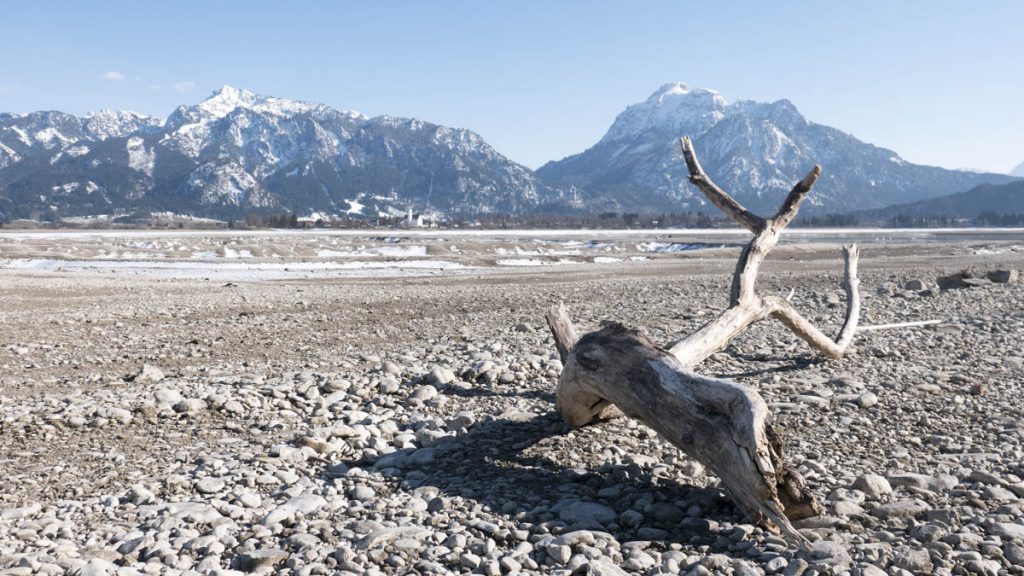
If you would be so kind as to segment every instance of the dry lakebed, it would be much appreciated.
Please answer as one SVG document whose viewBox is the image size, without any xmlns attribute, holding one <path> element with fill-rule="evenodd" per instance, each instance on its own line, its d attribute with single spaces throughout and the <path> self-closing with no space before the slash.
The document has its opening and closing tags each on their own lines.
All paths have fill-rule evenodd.
<svg viewBox="0 0 1024 576">
<path fill-rule="evenodd" d="M 0 575 L 41 574 L 584 574 L 1024 574 L 1024 281 L 1024 231 L 787 231 L 758 278 L 758 291 L 783 296 L 829 335 L 838 329 L 844 314 L 840 242 L 860 243 L 861 324 L 850 355 L 828 361 L 771 318 L 752 326 L 695 370 L 747 384 L 763 396 L 793 462 L 826 513 L 794 523 L 812 545 L 804 551 L 744 519 L 711 472 L 634 419 L 622 417 L 571 431 L 555 408 L 554 391 L 562 366 L 543 318 L 548 307 L 563 301 L 582 330 L 593 330 L 609 319 L 645 329 L 656 342 L 668 343 L 692 333 L 727 305 L 731 275 L 745 234 L 738 231 L 349 231 L 265 232 L 221 231 L 0 232 Z M 929 320 L 935 324 L 872 331 L 871 326 Z M 963 270 L 970 281 L 942 280 Z"/>
</svg>

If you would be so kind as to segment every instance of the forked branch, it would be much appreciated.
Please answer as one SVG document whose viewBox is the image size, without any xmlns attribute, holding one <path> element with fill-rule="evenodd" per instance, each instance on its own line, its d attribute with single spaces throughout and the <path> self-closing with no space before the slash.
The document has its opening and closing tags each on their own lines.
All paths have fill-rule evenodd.
<svg viewBox="0 0 1024 576">
<path fill-rule="evenodd" d="M 772 315 L 827 357 L 838 358 L 847 351 L 856 330 L 860 309 L 857 272 L 858 252 L 856 245 L 844 247 L 847 308 L 844 324 L 835 340 L 829 338 L 800 314 L 785 297 L 757 295 L 754 284 L 761 264 L 777 242 L 783 229 L 794 220 L 802 203 L 822 172 L 818 166 L 793 187 L 772 219 L 759 217 L 748 210 L 708 178 L 697 158 L 690 140 L 684 137 L 681 142 L 691 181 L 723 212 L 755 235 L 742 251 L 733 276 L 729 306 L 714 320 L 665 351 L 643 334 L 615 324 L 579 337 L 563 305 L 548 311 L 546 317 L 564 366 L 555 395 L 559 410 L 571 426 L 578 427 L 621 411 L 647 424 L 683 451 L 700 461 L 721 478 L 724 489 L 751 519 L 786 536 L 793 543 L 804 547 L 808 543 L 789 520 L 820 514 L 822 510 L 796 470 L 784 461 L 780 438 L 773 427 L 767 406 L 756 390 L 742 384 L 696 374 L 689 369 L 728 344 L 731 339 L 755 322 Z"/>
<path fill-rule="evenodd" d="M 727 193 L 711 181 L 702 168 L 694 152 L 689 137 L 684 136 L 681 140 L 684 158 L 689 170 L 689 180 L 701 190 L 709 200 L 713 204 L 728 215 L 734 220 L 755 234 L 759 234 L 765 223 L 764 219 L 755 215 L 742 206 Z"/>
<path fill-rule="evenodd" d="M 771 316 L 779 319 L 799 337 L 829 358 L 838 358 L 845 354 L 856 330 L 860 307 L 857 272 L 859 251 L 856 245 L 844 247 L 844 283 L 847 299 L 847 311 L 842 328 L 834 341 L 826 336 L 798 312 L 788 300 L 776 296 L 760 297 L 755 292 L 756 278 L 761 264 L 777 243 L 785 227 L 795 219 L 801 203 L 811 191 L 821 172 L 820 166 L 816 166 L 790 191 L 774 217 L 766 219 L 755 215 L 746 209 L 715 184 L 702 169 L 689 138 L 683 137 L 680 143 L 690 174 L 690 179 L 712 202 L 738 223 L 754 232 L 755 236 L 744 248 L 737 263 L 730 291 L 730 306 L 716 318 L 691 335 L 673 345 L 670 350 L 684 366 L 692 367 L 728 345 L 729 341 L 753 323 Z"/>
</svg>

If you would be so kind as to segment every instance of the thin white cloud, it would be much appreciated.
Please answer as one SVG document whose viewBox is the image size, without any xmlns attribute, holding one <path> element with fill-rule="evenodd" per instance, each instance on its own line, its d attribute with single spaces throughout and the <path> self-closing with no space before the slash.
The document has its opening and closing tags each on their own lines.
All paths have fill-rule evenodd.
<svg viewBox="0 0 1024 576">
<path fill-rule="evenodd" d="M 189 80 L 183 81 L 173 82 L 171 85 L 172 89 L 180 93 L 188 92 L 194 90 L 196 87 L 196 82 Z"/>
<path fill-rule="evenodd" d="M 126 79 L 125 75 L 117 71 L 108 71 L 100 76 L 101 79 L 114 82 L 120 82 Z"/>
<path fill-rule="evenodd" d="M 8 84 L 0 84 L 0 94 L 10 94 L 21 91 L 21 86 L 17 84 L 10 85 Z"/>
<path fill-rule="evenodd" d="M 160 84 L 150 84 L 149 89 L 153 91 L 159 92 L 163 91 L 164 87 Z"/>
</svg>

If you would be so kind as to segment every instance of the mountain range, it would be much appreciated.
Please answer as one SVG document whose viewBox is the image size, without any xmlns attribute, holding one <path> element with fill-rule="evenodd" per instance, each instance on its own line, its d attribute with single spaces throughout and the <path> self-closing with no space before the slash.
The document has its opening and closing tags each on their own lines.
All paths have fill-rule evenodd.
<svg viewBox="0 0 1024 576">
<path fill-rule="evenodd" d="M 414 119 L 364 115 L 327 106 L 267 96 L 225 85 L 199 104 L 179 107 L 164 120 L 130 112 L 104 110 L 81 117 L 55 111 L 0 115 L 0 219 L 39 218 L 160 211 L 224 218 L 275 212 L 342 214 L 371 218 L 402 215 L 408 208 L 442 217 L 597 211 L 659 212 L 714 211 L 687 181 L 677 137 L 690 134 L 708 174 L 753 210 L 774 211 L 785 192 L 817 162 L 825 171 L 805 209 L 825 213 L 869 209 L 961 192 L 980 184 L 1012 181 L 1010 176 L 919 166 L 904 161 L 894 152 L 861 142 L 847 133 L 806 120 L 789 101 L 728 103 L 716 92 L 671 82 L 620 114 L 600 141 L 582 153 L 547 164 L 535 172 L 498 153 L 476 133 Z"/>
<path fill-rule="evenodd" d="M 630 106 L 618 116 L 601 140 L 582 153 L 542 166 L 536 173 L 555 186 L 573 185 L 594 195 L 607 197 L 624 209 L 640 212 L 678 211 L 682 207 L 696 211 L 710 209 L 698 190 L 689 184 L 678 140 L 680 135 L 690 135 L 702 164 L 709 176 L 748 208 L 766 214 L 774 212 L 792 186 L 816 164 L 823 166 L 823 173 L 804 207 L 804 213 L 843 213 L 957 193 L 983 183 L 998 183 L 1012 180 L 1008 176 L 915 165 L 904 160 L 895 152 L 866 143 L 840 130 L 808 121 L 788 99 L 765 103 L 742 100 L 730 104 L 716 91 L 689 87 L 679 82 L 663 85 L 645 101 Z"/>
<path fill-rule="evenodd" d="M 366 116 L 321 105 L 258 95 L 226 85 L 198 105 L 178 107 L 165 121 L 129 112 L 99 111 L 83 118 L 59 112 L 0 115 L 0 212 L 9 217 L 47 217 L 155 210 L 210 216 L 237 216 L 252 212 L 343 213 L 372 217 L 404 214 L 407 206 L 452 215 L 476 215 L 482 213 L 523 213 L 558 204 L 560 193 L 541 182 L 531 170 L 505 158 L 472 131 L 445 127 L 415 119 Z"/>
<path fill-rule="evenodd" d="M 941 197 L 890 206 L 883 209 L 868 211 L 857 215 L 868 221 L 887 221 L 895 217 L 926 218 L 944 217 L 963 218 L 976 218 L 985 213 L 999 215 L 1013 215 L 1019 218 L 1024 216 L 1024 179 L 999 185 L 983 184 L 967 191 Z"/>
</svg>

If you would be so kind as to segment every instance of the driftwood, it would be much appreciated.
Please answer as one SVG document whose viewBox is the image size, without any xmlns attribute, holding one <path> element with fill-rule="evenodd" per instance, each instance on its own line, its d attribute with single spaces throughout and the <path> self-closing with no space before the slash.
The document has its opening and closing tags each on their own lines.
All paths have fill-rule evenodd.
<svg viewBox="0 0 1024 576">
<path fill-rule="evenodd" d="M 682 151 L 690 173 L 690 181 L 696 185 L 714 205 L 756 235 L 743 249 L 737 263 L 730 291 L 730 306 L 716 318 L 691 335 L 672 346 L 670 350 L 684 366 L 692 367 L 726 346 L 731 339 L 755 322 L 771 316 L 777 318 L 798 336 L 829 358 L 839 358 L 844 354 L 852 341 L 858 323 L 860 306 L 857 271 L 859 251 L 856 245 L 844 246 L 845 272 L 844 285 L 847 297 L 847 311 L 844 323 L 835 340 L 830 339 L 799 314 L 787 299 L 776 296 L 761 296 L 755 293 L 755 280 L 762 262 L 778 241 L 782 231 L 796 216 L 802 201 L 811 190 L 821 172 L 820 166 L 815 166 L 805 178 L 795 185 L 774 217 L 766 219 L 752 214 L 711 181 L 700 166 L 689 138 L 683 137 L 681 141 Z"/>
<path fill-rule="evenodd" d="M 700 167 L 689 138 L 682 138 L 682 148 L 692 182 L 722 211 L 755 234 L 741 254 L 731 283 L 729 308 L 690 336 L 664 349 L 643 333 L 615 323 L 579 337 L 564 306 L 553 307 L 546 316 L 564 366 L 555 395 L 560 412 L 573 428 L 623 413 L 640 420 L 715 473 L 735 503 L 751 519 L 802 547 L 808 543 L 789 521 L 820 514 L 822 510 L 796 470 L 784 461 L 782 441 L 773 426 L 766 403 L 751 386 L 694 373 L 691 368 L 728 344 L 730 340 L 754 322 L 773 316 L 827 357 L 838 358 L 846 352 L 858 327 L 859 305 L 856 246 L 844 247 L 845 281 L 848 305 L 845 321 L 835 340 L 828 338 L 796 311 L 787 298 L 757 295 L 754 285 L 759 267 L 778 240 L 783 229 L 796 217 L 799 206 L 821 174 L 817 166 L 792 189 L 774 218 L 762 218 L 750 212 L 712 182 Z"/>
<path fill-rule="evenodd" d="M 897 323 L 874 325 L 864 326 L 860 326 L 856 329 L 859 331 L 866 331 L 881 330 L 901 328 L 906 328 L 919 327 L 942 324 L 945 321 L 938 319 L 933 320 L 915 321 Z"/>
</svg>

